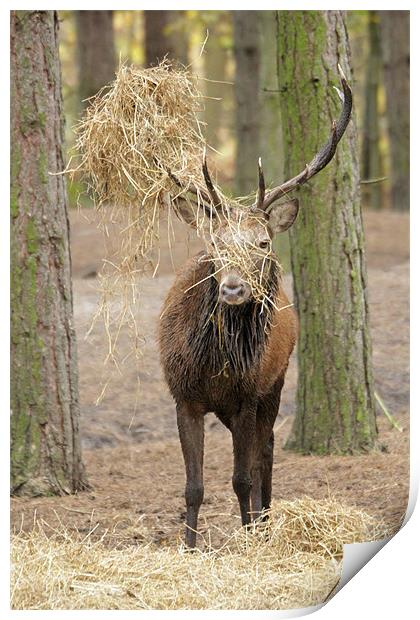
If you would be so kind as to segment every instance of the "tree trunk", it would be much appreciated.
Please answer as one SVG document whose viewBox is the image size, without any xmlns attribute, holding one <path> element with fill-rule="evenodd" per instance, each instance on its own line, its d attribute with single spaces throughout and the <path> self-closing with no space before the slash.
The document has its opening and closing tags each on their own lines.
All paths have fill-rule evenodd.
<svg viewBox="0 0 420 620">
<path fill-rule="evenodd" d="M 359 179 L 355 122 L 353 118 L 339 146 L 335 157 L 328 167 L 300 190 L 300 214 L 291 231 L 291 253 L 295 298 L 300 324 L 298 347 L 298 370 L 297 411 L 287 448 L 306 453 L 326 454 L 331 453 L 350 454 L 370 450 L 375 446 L 377 435 L 374 407 L 363 232 L 360 206 Z M 339 85 L 337 62 L 351 81 L 348 39 L 342 11 L 279 11 L 280 79 L 285 146 L 287 155 L 286 176 L 293 176 L 309 162 L 328 137 L 332 122 L 339 115 L 339 100 L 332 85 Z"/>
<path fill-rule="evenodd" d="M 205 115 L 206 129 L 205 133 L 207 143 L 217 150 L 220 148 L 221 138 L 220 131 L 223 125 L 224 118 L 224 107 L 221 98 L 223 93 L 226 89 L 226 85 L 217 83 L 227 81 L 226 68 L 227 64 L 226 53 L 221 44 L 219 33 L 218 15 L 216 11 L 212 11 L 212 20 L 208 26 L 208 37 L 204 52 L 205 76 L 208 81 L 205 82 L 205 94 L 208 98 L 205 102 Z"/>
<path fill-rule="evenodd" d="M 138 23 L 140 20 L 140 11 L 125 11 L 126 31 L 125 37 L 127 42 L 128 56 L 131 63 L 135 62 L 134 57 L 133 51 L 138 45 Z"/>
<path fill-rule="evenodd" d="M 257 185 L 258 171 L 257 162 L 260 155 L 259 149 L 260 131 L 260 62 L 259 39 L 259 11 L 251 11 L 239 10 L 233 12 L 234 34 L 234 53 L 236 64 L 235 91 L 236 101 L 236 131 L 237 139 L 236 162 L 236 192 L 241 195 L 245 195 L 255 191 Z"/>
<path fill-rule="evenodd" d="M 145 39 L 145 46 L 146 66 L 156 65 L 167 56 L 171 60 L 175 55 L 168 29 L 171 17 L 170 11 L 162 10 L 145 10 L 144 15 Z"/>
<path fill-rule="evenodd" d="M 277 29 L 277 11 L 259 11 L 260 19 L 260 110 L 261 123 L 260 130 L 260 153 L 267 187 L 281 183 L 284 178 L 284 155 L 278 75 L 278 63 L 279 59 Z M 273 238 L 273 247 L 284 269 L 290 272 L 290 252 L 288 235 L 279 234 Z"/>
<path fill-rule="evenodd" d="M 379 11 L 380 16 L 386 97 L 386 110 L 388 130 L 390 142 L 390 168 L 391 198 L 393 209 L 408 210 L 410 205 L 410 192 L 409 188 L 410 178 L 410 133 L 410 44 L 409 11 Z"/>
<path fill-rule="evenodd" d="M 278 79 L 278 60 L 277 19 L 277 11 L 259 11 L 260 29 L 260 115 L 261 119 L 260 136 L 260 154 L 262 160 L 267 187 L 274 184 L 278 185 L 284 178 L 283 144 L 279 88 Z"/>
<path fill-rule="evenodd" d="M 13 493 L 36 495 L 56 493 L 70 493 L 82 488 L 85 482 L 80 449 L 76 342 L 73 319 L 69 233 L 65 185 L 63 175 L 50 175 L 63 170 L 62 144 L 63 134 L 60 69 L 58 53 L 58 19 L 55 11 L 11 11 L 11 318 L 11 485 Z"/>
<path fill-rule="evenodd" d="M 81 10 L 76 12 L 77 20 L 77 33 L 79 80 L 79 94 L 82 101 L 94 95 L 105 85 L 114 79 L 115 73 L 115 57 L 113 23 L 113 11 L 107 10 Z"/>
<path fill-rule="evenodd" d="M 169 33 L 172 43 L 174 58 L 179 61 L 182 65 L 187 66 L 189 62 L 189 36 L 187 14 L 186 16 L 187 11 L 183 10 L 173 10 L 169 12 L 171 17 L 170 22 Z"/>
<path fill-rule="evenodd" d="M 379 18 L 377 11 L 369 11 L 368 22 L 368 36 L 369 46 L 367 67 L 366 71 L 365 98 L 362 153 L 362 178 L 367 179 L 376 179 L 382 177 L 382 170 L 379 146 L 379 124 L 378 105 L 379 83 L 382 63 L 380 43 Z M 382 207 L 381 184 L 369 184 L 364 187 L 364 194 L 367 203 L 371 208 L 378 209 Z"/>
</svg>

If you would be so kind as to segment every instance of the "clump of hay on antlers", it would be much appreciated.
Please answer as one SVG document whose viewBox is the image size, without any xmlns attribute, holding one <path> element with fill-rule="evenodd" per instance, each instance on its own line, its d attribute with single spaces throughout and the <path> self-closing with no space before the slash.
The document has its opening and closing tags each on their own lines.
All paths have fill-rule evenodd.
<svg viewBox="0 0 420 620">
<path fill-rule="evenodd" d="M 213 211 L 207 207 L 211 201 L 208 184 L 203 173 L 206 147 L 198 114 L 203 110 L 203 97 L 198 90 L 196 78 L 187 70 L 165 61 L 155 67 L 141 69 L 121 64 L 114 81 L 91 99 L 83 118 L 76 127 L 76 157 L 80 160 L 76 167 L 67 166 L 67 172 L 81 174 L 96 207 L 103 217 L 104 230 L 107 234 L 109 222 L 120 224 L 119 249 L 115 259 L 105 261 L 101 275 L 102 303 L 96 316 L 104 316 L 109 340 L 109 356 L 114 359 L 115 344 L 124 321 L 135 326 L 134 309 L 137 298 L 137 276 L 151 266 L 155 273 L 159 264 L 153 252 L 160 235 L 159 226 L 160 214 L 165 213 L 168 217 L 168 237 L 171 233 L 171 215 L 180 203 L 187 204 L 199 235 L 212 241 L 216 256 L 216 269 L 229 265 L 237 267 L 251 286 L 254 296 L 261 301 L 271 301 L 266 295 L 262 274 L 251 270 L 250 252 L 260 251 L 275 261 L 275 255 L 250 246 L 238 244 L 227 248 L 218 237 L 212 224 Z M 213 185 L 223 213 L 232 226 L 240 226 L 240 221 L 230 219 L 229 204 L 240 210 L 246 208 L 247 199 L 235 200 L 224 195 L 220 188 Z M 115 322 L 115 334 L 111 336 L 110 300 L 117 298 L 123 301 Z"/>
<path fill-rule="evenodd" d="M 381 539 L 389 534 L 385 525 L 362 511 L 343 505 L 334 499 L 316 500 L 305 497 L 294 501 L 274 502 L 270 519 L 265 525 L 257 524 L 254 530 L 247 531 L 242 528 L 229 537 L 222 548 L 188 552 L 181 546 L 161 548 L 152 542 L 145 531 L 144 540 L 137 545 L 121 544 L 116 548 L 110 547 L 105 538 L 93 542 L 92 537 L 68 531 L 65 527 L 53 531 L 42 522 L 29 533 L 19 533 L 12 537 L 11 609 L 287 609 L 312 606 L 324 602 L 340 579 L 343 544 Z"/>
</svg>

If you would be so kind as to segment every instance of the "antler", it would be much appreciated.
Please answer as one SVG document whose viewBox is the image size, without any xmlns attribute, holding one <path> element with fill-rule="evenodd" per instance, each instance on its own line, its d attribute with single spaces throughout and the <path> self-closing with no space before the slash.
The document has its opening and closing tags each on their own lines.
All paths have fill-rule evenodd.
<svg viewBox="0 0 420 620">
<path fill-rule="evenodd" d="M 200 205 L 205 211 L 209 218 L 213 213 L 213 207 L 211 203 L 211 200 L 207 193 L 197 189 L 197 188 L 194 184 L 190 182 L 188 186 L 185 188 L 180 181 L 172 172 L 168 170 L 168 175 L 176 185 L 182 189 L 184 189 L 197 198 L 197 196 L 200 196 Z M 198 202 L 192 200 L 193 204 L 198 208 L 199 206 Z"/>
<path fill-rule="evenodd" d="M 217 210 L 221 205 L 221 201 L 219 195 L 214 187 L 208 170 L 206 158 L 206 150 L 204 150 L 202 169 L 203 174 L 208 192 L 210 196 L 212 206 Z"/>
<path fill-rule="evenodd" d="M 201 197 L 200 203 L 209 217 L 213 214 L 217 213 L 222 204 L 221 200 L 213 184 L 208 170 L 206 158 L 206 150 L 204 150 L 202 168 L 203 174 L 207 189 L 207 192 L 197 188 L 191 181 L 186 189 L 190 193 Z M 183 186 L 177 177 L 169 170 L 166 170 L 169 176 L 181 189 Z M 197 203 L 193 203 L 197 205 Z"/>
<path fill-rule="evenodd" d="M 256 208 L 266 211 L 270 205 L 287 193 L 302 185 L 319 172 L 330 162 L 334 155 L 339 141 L 342 137 L 349 122 L 352 108 L 352 92 L 340 65 L 338 65 L 343 92 L 336 88 L 340 98 L 343 103 L 341 114 L 337 124 L 334 120 L 329 140 L 326 143 L 315 156 L 310 163 L 306 165 L 305 169 L 296 176 L 269 191 L 265 196 L 260 207 L 261 190 L 258 193 L 258 197 L 257 201 L 253 206 L 254 211 Z M 260 171 L 260 189 L 261 187 L 261 169 Z"/>
<path fill-rule="evenodd" d="M 259 184 L 257 192 L 256 201 L 254 205 L 250 208 L 254 211 L 259 210 L 264 210 L 265 189 L 265 185 L 264 172 L 263 174 L 261 156 L 258 161 Z"/>
</svg>

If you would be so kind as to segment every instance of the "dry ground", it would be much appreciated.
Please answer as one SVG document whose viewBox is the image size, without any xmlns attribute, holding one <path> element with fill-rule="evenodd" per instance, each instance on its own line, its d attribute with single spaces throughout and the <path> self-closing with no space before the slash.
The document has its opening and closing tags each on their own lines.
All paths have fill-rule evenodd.
<svg viewBox="0 0 420 620">
<path fill-rule="evenodd" d="M 104 398 L 97 407 L 95 401 L 101 390 L 101 381 L 110 375 L 103 365 L 106 343 L 103 330 L 97 325 L 88 340 L 84 339 L 98 301 L 96 273 L 99 269 L 103 250 L 101 234 L 89 220 L 91 213 L 87 212 L 71 213 L 75 314 L 78 339 L 82 418 L 81 423 L 85 462 L 92 489 L 76 496 L 43 498 L 12 498 L 12 524 L 15 529 L 30 529 L 35 518 L 42 518 L 53 528 L 59 521 L 84 533 L 96 527 L 94 535 L 98 537 L 108 530 L 107 540 L 134 543 L 144 535 L 144 524 L 150 527 L 156 543 L 173 545 L 182 531 L 184 512 L 184 469 L 177 435 L 174 404 L 162 379 L 155 336 L 162 301 L 173 278 L 173 271 L 168 251 L 164 249 L 158 278 L 142 280 L 141 326 L 144 337 L 143 358 L 139 363 L 127 362 L 120 377 L 115 371 Z M 395 528 L 404 516 L 408 496 L 409 438 L 408 400 L 409 396 L 409 315 L 408 216 L 395 213 L 365 213 L 365 223 L 367 242 L 373 354 L 376 389 L 404 430 L 400 433 L 391 427 L 379 410 L 378 421 L 384 451 L 365 456 L 351 457 L 327 457 L 301 456 L 286 452 L 281 448 L 291 426 L 296 375 L 296 359 L 292 359 L 284 390 L 277 425 L 273 487 L 274 497 L 292 499 L 307 495 L 317 498 L 333 496 L 383 518 Z M 238 511 L 231 487 L 232 455 L 230 436 L 212 414 L 206 422 L 205 480 L 205 499 L 200 516 L 200 530 L 206 537 L 211 533 L 212 541 L 221 542 L 217 529 L 220 524 L 231 529 L 239 523 Z M 193 237 L 189 244 L 182 237 L 173 250 L 176 265 L 200 246 Z M 122 350 L 129 350 L 132 335 L 123 333 Z M 290 291 L 290 276 L 286 276 L 286 285 Z"/>
</svg>

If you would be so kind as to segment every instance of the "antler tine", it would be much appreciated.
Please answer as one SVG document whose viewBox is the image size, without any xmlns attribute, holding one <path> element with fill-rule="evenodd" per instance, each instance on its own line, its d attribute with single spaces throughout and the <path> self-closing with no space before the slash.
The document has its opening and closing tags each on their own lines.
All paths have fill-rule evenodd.
<svg viewBox="0 0 420 620">
<path fill-rule="evenodd" d="M 207 189 L 211 199 L 212 205 L 216 209 L 221 206 L 221 201 L 219 195 L 214 187 L 208 170 L 206 158 L 206 150 L 204 150 L 202 169 L 204 178 L 206 185 Z"/>
<path fill-rule="evenodd" d="M 330 162 L 334 155 L 338 144 L 344 133 L 350 119 L 352 107 L 352 93 L 343 71 L 339 64 L 338 69 L 340 75 L 343 92 L 338 91 L 343 104 L 340 117 L 337 123 L 333 121 L 331 132 L 329 139 L 312 160 L 299 174 L 280 185 L 274 188 L 266 194 L 263 204 L 262 209 L 267 211 L 270 205 L 287 193 L 302 185 L 319 172 Z"/>
<path fill-rule="evenodd" d="M 190 183 L 186 189 L 188 192 L 196 197 L 200 196 L 200 206 L 204 208 L 205 211 L 210 218 L 213 213 L 213 208 L 210 197 L 204 192 L 200 190 L 200 192 L 194 184 Z M 182 184 L 178 178 L 169 170 L 167 170 L 168 175 L 174 182 L 180 188 L 184 189 Z M 199 205 L 197 202 L 193 201 L 193 204 L 198 207 Z"/>
<path fill-rule="evenodd" d="M 260 210 L 264 208 L 265 190 L 265 182 L 263 170 L 261 157 L 259 157 L 258 162 L 258 169 L 259 183 L 258 187 L 256 203 L 255 207 Z"/>
<path fill-rule="evenodd" d="M 258 180 L 259 178 L 258 187 L 255 203 L 251 207 L 251 211 L 255 212 L 259 210 L 263 210 L 264 206 L 265 190 L 265 182 L 263 170 L 262 165 L 261 157 L 259 157 L 258 162 Z"/>
</svg>

